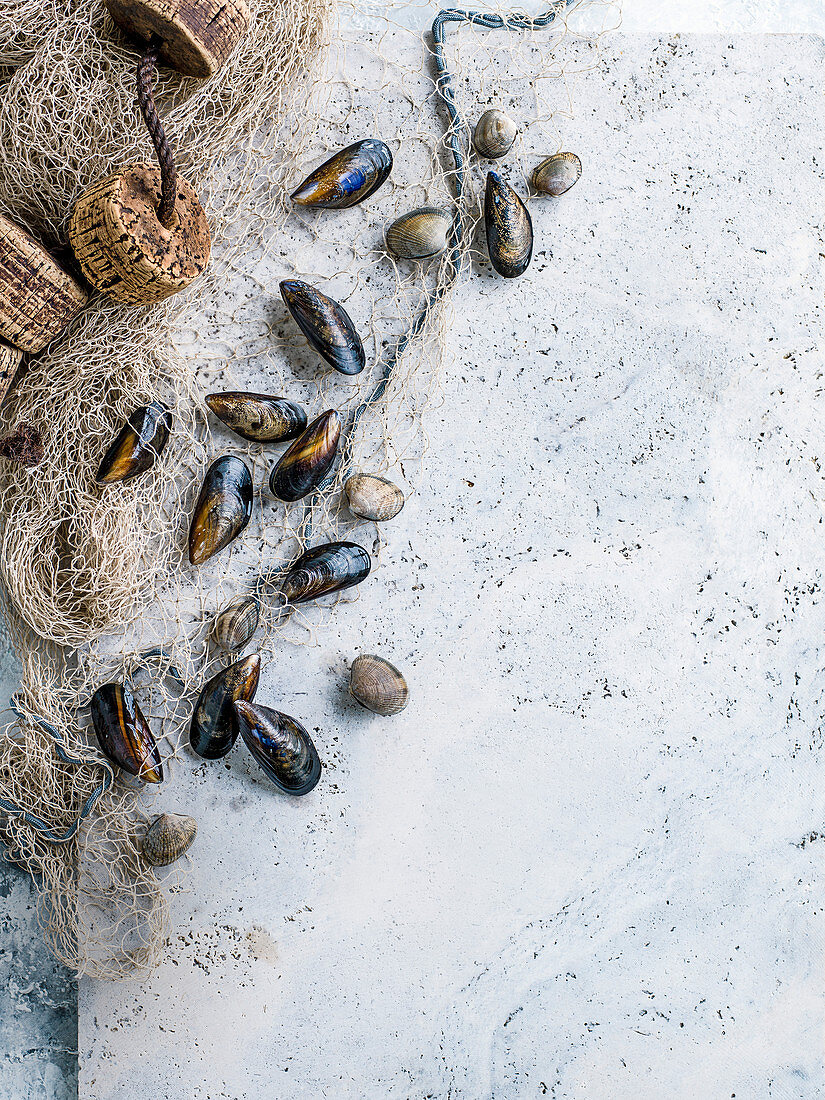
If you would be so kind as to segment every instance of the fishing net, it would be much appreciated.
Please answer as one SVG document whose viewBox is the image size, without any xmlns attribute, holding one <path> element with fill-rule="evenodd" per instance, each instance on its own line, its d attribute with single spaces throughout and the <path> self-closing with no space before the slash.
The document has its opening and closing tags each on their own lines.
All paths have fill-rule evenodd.
<svg viewBox="0 0 825 1100">
<path fill-rule="evenodd" d="M 80 972 L 109 979 L 143 973 L 156 963 L 168 930 L 166 891 L 180 888 L 184 871 L 151 869 L 140 854 L 142 832 L 154 813 L 174 808 L 175 775 L 195 761 L 186 741 L 193 701 L 202 683 L 226 662 L 208 638 L 214 613 L 240 591 L 261 594 L 264 622 L 253 644 L 265 660 L 289 644 L 313 644 L 329 616 L 356 593 L 291 610 L 278 597 L 278 580 L 303 547 L 344 537 L 365 545 L 378 565 L 393 535 L 347 512 L 342 483 L 354 469 L 389 476 L 409 496 L 418 489 L 427 444 L 421 413 L 438 398 L 455 284 L 489 265 L 478 238 L 486 163 L 470 154 L 468 126 L 488 106 L 500 106 L 519 123 L 519 136 L 503 170 L 523 197 L 536 160 L 560 149 L 575 76 L 598 64 L 597 32 L 574 32 L 563 2 L 534 20 L 522 15 L 445 18 L 429 36 L 344 8 L 337 15 L 349 38 L 334 32 L 331 0 L 257 0 L 251 31 L 219 74 L 204 83 L 160 69 L 155 97 L 183 173 L 203 199 L 214 237 L 208 273 L 183 294 L 152 307 L 126 308 L 97 295 L 69 330 L 25 367 L 0 414 L 6 428 L 28 419 L 44 432 L 45 460 L 34 469 L 4 466 L 0 490 L 4 607 L 23 673 L 13 717 L 0 742 L 0 795 L 8 853 L 41 883 L 41 919 L 54 955 Z M 100 1 L 28 0 L 0 10 L 0 209 L 52 247 L 62 244 L 72 204 L 85 188 L 123 163 L 153 158 L 135 102 L 135 51 L 116 30 Z M 309 416 L 336 407 L 345 421 L 345 444 L 332 478 L 307 501 L 287 506 L 268 493 L 268 475 L 281 449 L 245 443 L 208 415 L 203 395 L 230 388 L 284 395 L 304 405 Z M 192 507 L 206 467 L 219 454 L 236 454 L 249 464 L 256 489 L 252 522 L 230 549 L 196 569 L 184 553 Z M 297 211 L 287 201 L 290 188 L 331 151 L 363 136 L 381 136 L 394 152 L 393 181 L 362 206 L 339 212 Z M 158 790 L 132 782 L 101 757 L 91 732 L 88 702 L 96 686 L 112 680 L 130 682 L 163 752 L 166 779 Z M 293 275 L 343 302 L 365 340 L 369 368 L 351 380 L 321 368 L 281 304 L 277 283 Z M 128 414 L 155 399 L 174 412 L 174 433 L 160 461 L 136 482 L 99 487 L 93 479 L 102 454 Z M 398 215 L 423 204 L 454 211 L 452 243 L 443 257 L 427 264 L 395 262 L 384 249 L 384 227 Z M 405 10 L 405 20 L 424 29 L 433 15 Z M 606 2 L 601 30 L 617 15 Z"/>
</svg>

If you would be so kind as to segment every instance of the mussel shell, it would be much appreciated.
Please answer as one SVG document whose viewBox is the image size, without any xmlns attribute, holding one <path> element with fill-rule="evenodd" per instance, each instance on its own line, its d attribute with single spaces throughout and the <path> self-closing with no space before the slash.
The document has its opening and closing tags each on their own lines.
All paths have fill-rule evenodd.
<svg viewBox="0 0 825 1100">
<path fill-rule="evenodd" d="M 335 459 L 341 430 L 340 416 L 333 410 L 328 410 L 315 419 L 298 439 L 294 441 L 277 462 L 270 476 L 270 491 L 279 499 L 290 502 L 300 499 L 316 487 L 328 473 Z"/>
<path fill-rule="evenodd" d="M 355 474 L 346 479 L 344 487 L 350 511 L 358 517 L 376 522 L 385 522 L 395 517 L 401 510 L 405 502 L 404 492 L 391 481 L 377 475 L 367 474 Z"/>
<path fill-rule="evenodd" d="M 366 357 L 362 342 L 350 317 L 342 305 L 308 284 L 298 280 L 285 280 L 280 283 L 281 295 L 296 322 L 312 347 L 333 368 L 346 375 L 356 375 L 364 369 Z"/>
<path fill-rule="evenodd" d="M 390 716 L 398 713 L 407 706 L 409 691 L 405 678 L 397 668 L 384 658 L 371 654 L 361 654 L 353 661 L 350 672 L 350 694 L 363 706 L 373 712 L 383 716 Z"/>
<path fill-rule="evenodd" d="M 91 700 L 91 715 L 98 742 L 103 753 L 123 770 L 147 783 L 160 783 L 163 779 L 163 769 L 159 750 L 146 720 L 137 703 L 129 686 L 118 683 L 109 683 L 97 688 Z"/>
<path fill-rule="evenodd" d="M 352 587 L 366 578 L 371 568 L 371 559 L 366 550 L 357 544 L 348 542 L 334 542 L 307 550 L 293 563 L 281 585 L 281 590 L 288 602 L 295 604 L 311 600 Z"/>
<path fill-rule="evenodd" d="M 407 259 L 426 259 L 436 256 L 446 249 L 452 221 L 451 216 L 444 210 L 429 206 L 416 209 L 398 218 L 386 231 L 386 244 L 389 251 L 398 258 Z"/>
<path fill-rule="evenodd" d="M 316 786 L 321 776 L 321 763 L 309 733 L 294 718 L 270 708 L 239 702 L 235 708 L 242 738 L 256 761 L 272 781 L 283 791 L 296 796 L 306 794 Z"/>
<path fill-rule="evenodd" d="M 505 113 L 498 109 L 489 109 L 482 114 L 477 123 L 474 131 L 473 142 L 476 151 L 483 157 L 490 159 L 497 159 L 503 157 L 512 147 L 518 131 L 516 123 Z"/>
<path fill-rule="evenodd" d="M 240 595 L 231 600 L 216 616 L 212 632 L 215 641 L 223 648 L 228 651 L 240 650 L 247 644 L 254 634 L 259 623 L 260 609 L 259 599 L 252 595 Z"/>
<path fill-rule="evenodd" d="M 174 862 L 186 852 L 193 842 L 197 833 L 197 823 L 193 817 L 172 813 L 166 813 L 156 817 L 144 834 L 141 846 L 144 857 L 152 866 L 166 866 Z"/>
<path fill-rule="evenodd" d="M 249 441 L 263 443 L 282 442 L 294 439 L 305 429 L 307 421 L 306 413 L 300 405 L 281 397 L 274 397 L 264 394 L 236 391 L 208 394 L 204 400 L 212 412 L 234 432 Z"/>
<path fill-rule="evenodd" d="M 532 256 L 533 244 L 533 233 L 530 215 L 526 207 L 514 190 L 499 177 L 497 173 L 490 171 L 487 176 L 485 199 L 485 227 L 490 261 L 495 270 L 506 279 L 520 276 L 528 267 Z"/>
<path fill-rule="evenodd" d="M 165 448 L 172 425 L 172 415 L 168 408 L 160 402 L 153 402 L 149 405 L 136 409 L 128 418 L 126 423 L 107 450 L 101 462 L 96 477 L 98 485 L 130 480 L 147 471 Z"/>
<path fill-rule="evenodd" d="M 292 193 L 291 198 L 295 204 L 308 207 L 331 209 L 340 209 L 354 206 L 369 197 L 388 178 L 393 162 L 391 151 L 383 141 L 371 138 L 356 142 L 335 154 L 310 174 Z"/>
<path fill-rule="evenodd" d="M 557 197 L 563 194 L 577 183 L 582 173 L 582 166 L 580 158 L 576 154 L 569 152 L 559 152 L 547 158 L 537 166 L 533 173 L 532 178 L 533 187 L 539 192 Z"/>
<path fill-rule="evenodd" d="M 251 474 L 245 463 L 235 456 L 222 456 L 209 467 L 194 509 L 189 536 L 189 559 L 191 564 L 200 565 L 226 547 L 247 525 L 251 517 L 253 491 Z"/>
<path fill-rule="evenodd" d="M 260 655 L 252 654 L 226 667 L 209 680 L 202 689 L 195 705 L 190 726 L 190 745 L 197 754 L 207 759 L 216 759 L 224 756 L 231 750 L 238 736 L 238 727 L 234 704 L 240 700 L 250 701 L 254 698 L 260 676 Z"/>
</svg>

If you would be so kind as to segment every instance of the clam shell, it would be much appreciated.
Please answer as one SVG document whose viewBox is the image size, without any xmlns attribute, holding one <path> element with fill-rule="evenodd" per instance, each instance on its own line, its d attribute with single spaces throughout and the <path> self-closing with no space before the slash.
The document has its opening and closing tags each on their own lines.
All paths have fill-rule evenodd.
<svg viewBox="0 0 825 1100">
<path fill-rule="evenodd" d="M 339 209 L 351 207 L 365 200 L 387 179 L 393 164 L 391 151 L 383 141 L 371 138 L 356 142 L 335 154 L 311 173 L 292 193 L 291 198 L 295 204 L 308 207 L 331 209 Z"/>
<path fill-rule="evenodd" d="M 260 603 L 254 595 L 240 595 L 233 599 L 216 615 L 212 633 L 217 644 L 227 651 L 240 650 L 247 644 L 254 634 L 258 626 L 260 614 Z"/>
<path fill-rule="evenodd" d="M 174 862 L 186 852 L 193 842 L 197 833 L 197 823 L 193 817 L 174 813 L 165 813 L 155 818 L 146 831 L 142 843 L 142 851 L 147 862 L 154 866 L 166 866 Z"/>
<path fill-rule="evenodd" d="M 582 166 L 580 158 L 576 154 L 569 152 L 559 152 L 547 158 L 539 164 L 533 172 L 532 179 L 533 186 L 537 191 L 556 197 L 562 195 L 577 183 L 582 173 Z"/>
<path fill-rule="evenodd" d="M 189 536 L 189 559 L 191 564 L 200 565 L 226 547 L 249 524 L 252 508 L 252 478 L 249 469 L 242 460 L 234 456 L 222 456 L 209 467 L 194 509 Z"/>
<path fill-rule="evenodd" d="M 364 369 L 366 358 L 362 342 L 350 317 L 342 305 L 306 283 L 296 280 L 285 280 L 280 283 L 281 295 L 290 312 L 311 346 L 333 368 L 346 375 L 356 375 Z"/>
<path fill-rule="evenodd" d="M 232 748 L 238 735 L 238 729 L 234 705 L 239 700 L 252 701 L 258 686 L 260 671 L 260 655 L 252 654 L 221 670 L 203 686 L 194 708 L 190 728 L 190 745 L 197 754 L 207 759 L 216 759 L 225 756 Z"/>
<path fill-rule="evenodd" d="M 350 672 L 350 694 L 363 706 L 373 712 L 383 716 L 390 716 L 398 713 L 407 706 L 409 692 L 405 678 L 397 668 L 384 658 L 370 654 L 361 654 L 353 661 Z"/>
<path fill-rule="evenodd" d="M 205 401 L 212 412 L 235 433 L 252 442 L 266 443 L 287 441 L 296 438 L 306 427 L 307 420 L 306 413 L 300 405 L 281 397 L 274 397 L 264 394 L 234 391 L 206 395 Z"/>
<path fill-rule="evenodd" d="M 98 485 L 130 480 L 147 471 L 166 446 L 172 425 L 172 414 L 161 402 L 153 402 L 149 405 L 136 409 L 128 418 L 126 423 L 107 450 L 100 464 L 96 477 Z"/>
<path fill-rule="evenodd" d="M 317 785 L 321 774 L 321 763 L 309 733 L 294 718 L 269 708 L 241 702 L 235 705 L 241 736 L 256 761 L 275 785 L 285 792 L 297 796 L 306 794 Z"/>
<path fill-rule="evenodd" d="M 487 176 L 485 199 L 485 227 L 490 261 L 495 270 L 506 279 L 520 276 L 528 267 L 532 256 L 533 244 L 533 233 L 530 215 L 526 207 L 514 190 L 500 178 L 496 172 L 490 171 Z"/>
<path fill-rule="evenodd" d="M 407 259 L 425 259 L 438 255 L 446 249 L 452 221 L 451 216 L 444 210 L 433 207 L 421 207 L 401 216 L 386 230 L 386 244 L 389 251 L 398 258 Z"/>
<path fill-rule="evenodd" d="M 306 551 L 293 563 L 281 585 L 281 590 L 288 602 L 295 604 L 311 600 L 352 587 L 366 578 L 371 568 L 371 559 L 366 550 L 357 544 L 348 542 L 333 542 Z"/>
<path fill-rule="evenodd" d="M 489 159 L 497 159 L 502 157 L 511 149 L 516 137 L 518 130 L 516 123 L 505 113 L 498 109 L 489 109 L 482 114 L 477 123 L 474 131 L 473 142 L 476 151 L 483 157 Z"/>
<path fill-rule="evenodd" d="M 147 783 L 160 783 L 163 779 L 163 768 L 157 744 L 129 686 L 118 683 L 109 683 L 97 688 L 91 700 L 91 715 L 98 742 L 103 753 L 123 770 Z"/>
<path fill-rule="evenodd" d="M 284 453 L 275 466 L 270 476 L 270 491 L 279 499 L 289 502 L 296 501 L 306 495 L 320 483 L 331 468 L 336 456 L 341 428 L 340 418 L 334 410 L 328 410 L 313 421 L 304 432 Z"/>
<path fill-rule="evenodd" d="M 395 517 L 401 510 L 405 502 L 405 496 L 401 489 L 390 481 L 380 476 L 369 474 L 357 474 L 349 477 L 344 484 L 344 489 L 350 510 L 355 515 L 361 518 L 378 522 L 385 522 Z"/>
</svg>

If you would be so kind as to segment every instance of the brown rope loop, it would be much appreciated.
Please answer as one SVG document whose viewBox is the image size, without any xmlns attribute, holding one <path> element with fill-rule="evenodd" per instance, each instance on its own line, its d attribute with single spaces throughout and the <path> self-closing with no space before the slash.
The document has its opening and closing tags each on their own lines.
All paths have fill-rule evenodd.
<svg viewBox="0 0 825 1100">
<path fill-rule="evenodd" d="M 154 37 L 150 42 L 137 67 L 136 79 L 137 89 L 137 101 L 155 149 L 161 172 L 161 201 L 157 211 L 159 221 L 167 229 L 171 228 L 176 221 L 175 209 L 177 174 L 172 150 L 157 112 L 153 95 L 153 82 L 160 46 L 160 40 Z"/>
</svg>

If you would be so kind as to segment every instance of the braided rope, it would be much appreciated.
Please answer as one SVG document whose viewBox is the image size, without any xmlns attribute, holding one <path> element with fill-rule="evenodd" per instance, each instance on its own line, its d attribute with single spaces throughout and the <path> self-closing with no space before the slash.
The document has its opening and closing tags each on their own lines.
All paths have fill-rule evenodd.
<svg viewBox="0 0 825 1100">
<path fill-rule="evenodd" d="M 139 61 L 136 72 L 137 102 L 153 143 L 161 173 L 161 201 L 157 211 L 159 221 L 167 229 L 171 229 L 176 220 L 175 209 L 177 174 L 172 150 L 156 108 L 153 93 L 153 80 L 159 54 L 160 41 L 155 38 L 149 44 L 146 51 Z"/>
</svg>

